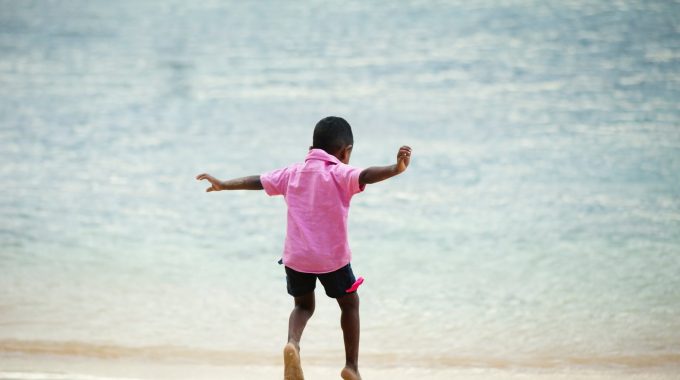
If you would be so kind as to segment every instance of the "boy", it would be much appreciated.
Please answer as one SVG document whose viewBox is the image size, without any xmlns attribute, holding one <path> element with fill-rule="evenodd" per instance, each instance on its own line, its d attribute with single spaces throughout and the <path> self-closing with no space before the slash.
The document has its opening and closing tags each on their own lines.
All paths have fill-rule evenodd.
<svg viewBox="0 0 680 380">
<path fill-rule="evenodd" d="M 358 357 L 360 328 L 359 315 L 359 298 L 356 292 L 355 278 L 350 265 L 351 255 L 347 237 L 347 220 L 350 201 L 353 195 L 364 190 L 365 185 L 385 180 L 406 170 L 410 162 L 411 148 L 403 145 L 399 150 L 396 164 L 379 167 L 372 167 L 362 170 L 348 165 L 352 151 L 353 137 L 350 125 L 341 117 L 326 117 L 316 124 L 313 135 L 313 143 L 304 163 L 298 163 L 260 175 L 221 181 L 208 174 L 199 174 L 197 180 L 208 180 L 212 185 L 205 191 L 236 190 L 264 190 L 269 195 L 283 195 L 287 205 L 287 231 L 282 262 L 285 266 L 288 293 L 294 297 L 294 306 L 289 319 L 288 341 L 284 349 L 284 379 L 301 380 L 303 376 L 299 355 L 301 335 L 315 308 L 315 298 L 314 291 L 317 277 L 322 284 L 328 296 L 336 299 L 341 309 L 341 324 L 345 346 L 346 364 L 340 374 L 343 379 L 359 380 Z"/>
</svg>

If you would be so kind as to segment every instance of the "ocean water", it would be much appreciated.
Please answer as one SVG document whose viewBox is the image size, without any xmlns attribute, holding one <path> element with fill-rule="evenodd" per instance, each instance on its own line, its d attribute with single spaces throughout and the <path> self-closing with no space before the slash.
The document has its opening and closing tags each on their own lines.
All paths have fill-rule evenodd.
<svg viewBox="0 0 680 380">
<path fill-rule="evenodd" d="M 328 115 L 342 115 L 352 124 L 356 141 L 351 164 L 360 167 L 393 163 L 399 145 L 413 146 L 412 164 L 404 175 L 372 186 L 354 198 L 349 218 L 354 271 L 367 279 L 362 288 L 362 361 L 375 366 L 415 368 L 651 368 L 680 366 L 680 23 L 680 5 L 673 1 L 351 1 L 347 2 L 23 1 L 0 0 L 0 370 L 6 358 L 27 357 L 38 369 L 44 357 L 163 360 L 213 365 L 278 363 L 292 301 L 286 293 L 283 268 L 278 266 L 285 230 L 285 203 L 262 192 L 204 193 L 206 185 L 193 179 L 201 171 L 223 178 L 257 174 L 304 159 L 315 122 Z M 319 291 L 317 311 L 303 337 L 303 359 L 319 364 L 343 363 L 338 308 Z"/>
</svg>

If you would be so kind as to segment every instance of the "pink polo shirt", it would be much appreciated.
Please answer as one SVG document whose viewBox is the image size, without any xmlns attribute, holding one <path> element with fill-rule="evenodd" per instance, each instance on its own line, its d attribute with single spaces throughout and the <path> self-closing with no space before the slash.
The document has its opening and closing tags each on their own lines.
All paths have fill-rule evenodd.
<svg viewBox="0 0 680 380">
<path fill-rule="evenodd" d="M 311 149 L 304 162 L 293 164 L 285 168 L 272 171 L 261 175 L 260 179 L 266 193 L 271 196 L 283 195 L 287 205 L 287 231 L 283 255 L 283 264 L 297 271 L 307 273 L 328 273 L 341 268 L 351 262 L 351 252 L 348 242 L 347 223 L 350 201 L 353 195 L 362 191 L 364 187 L 359 184 L 360 169 L 344 164 L 335 157 L 320 149 Z"/>
</svg>

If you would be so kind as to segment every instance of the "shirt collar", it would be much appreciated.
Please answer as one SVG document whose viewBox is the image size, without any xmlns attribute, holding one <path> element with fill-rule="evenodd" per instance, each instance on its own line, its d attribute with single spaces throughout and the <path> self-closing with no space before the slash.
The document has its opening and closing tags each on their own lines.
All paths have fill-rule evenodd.
<svg viewBox="0 0 680 380">
<path fill-rule="evenodd" d="M 339 164 L 342 162 L 338 158 L 334 156 L 329 154 L 321 149 L 311 149 L 306 156 L 305 161 L 314 160 L 319 160 L 324 161 L 331 162 L 335 164 Z"/>
</svg>

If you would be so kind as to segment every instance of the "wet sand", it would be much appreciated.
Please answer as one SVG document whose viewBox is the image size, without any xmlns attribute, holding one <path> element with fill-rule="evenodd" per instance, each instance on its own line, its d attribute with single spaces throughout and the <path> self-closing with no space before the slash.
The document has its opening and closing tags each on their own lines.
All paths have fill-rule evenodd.
<svg viewBox="0 0 680 380">
<path fill-rule="evenodd" d="M 52 356 L 37 357 L 18 354 L 0 357 L 0 380 L 18 380 L 22 379 L 43 380 L 106 380 L 199 379 L 211 380 L 218 379 L 270 380 L 283 378 L 283 364 L 251 365 L 199 365 L 188 363 L 162 363 L 123 359 L 99 359 Z M 677 379 L 680 372 L 680 362 L 669 366 L 642 368 L 570 368 L 534 369 L 518 368 L 470 368 L 446 367 L 436 368 L 414 367 L 373 367 L 366 365 L 361 368 L 362 378 L 372 380 L 428 379 L 437 380 L 500 380 L 504 379 L 519 380 L 626 380 Z M 340 378 L 341 366 L 318 365 L 314 364 L 305 366 L 302 361 L 306 380 Z"/>
</svg>

